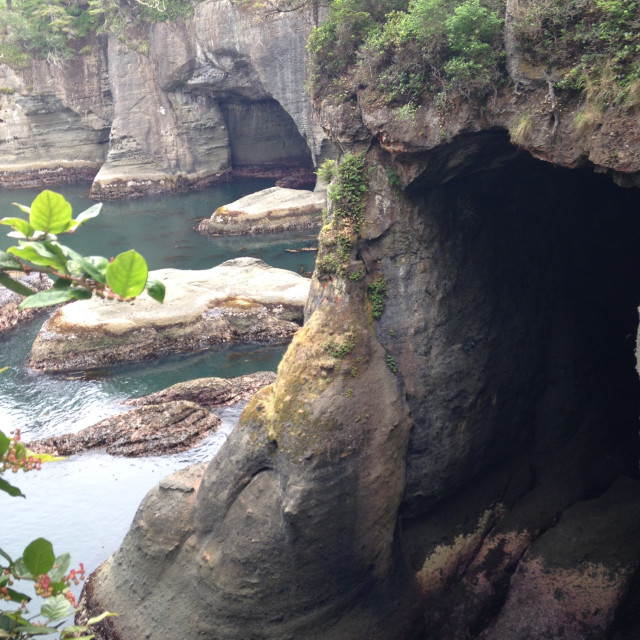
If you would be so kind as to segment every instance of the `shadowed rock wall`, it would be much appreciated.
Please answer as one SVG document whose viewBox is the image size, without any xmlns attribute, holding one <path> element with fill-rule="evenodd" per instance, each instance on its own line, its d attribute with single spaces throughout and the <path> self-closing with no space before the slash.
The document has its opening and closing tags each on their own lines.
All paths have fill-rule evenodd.
<svg viewBox="0 0 640 640">
<path fill-rule="evenodd" d="M 628 595 L 640 565 L 636 538 L 638 482 L 628 477 L 603 494 L 617 475 L 637 476 L 637 386 L 633 353 L 640 284 L 640 224 L 638 191 L 617 188 L 609 177 L 554 168 L 513 149 L 502 134 L 465 141 L 482 159 L 489 151 L 496 168 L 472 162 L 444 185 L 432 186 L 421 174 L 402 192 L 392 190 L 393 159 L 382 149 L 370 147 L 366 220 L 354 242 L 345 276 L 328 277 L 315 273 L 305 327 L 299 331 L 281 363 L 276 383 L 255 395 L 224 447 L 204 472 L 202 484 L 186 518 L 164 526 L 161 538 L 149 532 L 154 506 L 143 504 L 121 549 L 91 577 L 84 599 L 91 612 L 103 608 L 122 612 L 103 626 L 103 638 L 161 637 L 178 633 L 184 638 L 404 639 L 415 637 L 449 639 L 518 637 L 517 601 L 521 594 L 550 587 L 541 577 L 553 570 L 568 595 L 579 584 L 584 597 L 559 599 L 553 625 L 527 637 L 543 639 L 563 626 L 579 629 L 587 602 L 604 612 L 587 625 L 589 638 L 613 628 L 617 607 Z M 367 288 L 379 275 L 387 278 L 388 294 L 380 320 L 371 318 Z M 612 556 L 594 550 L 592 539 L 571 536 L 603 512 L 597 537 Z M 566 543 L 587 565 L 558 566 Z M 590 569 L 601 578 L 581 583 L 579 576 Z M 321 240 L 319 260 L 330 250 Z M 166 600 L 177 603 L 167 616 Z M 341 355 L 326 345 L 342 346 Z"/>
</svg>

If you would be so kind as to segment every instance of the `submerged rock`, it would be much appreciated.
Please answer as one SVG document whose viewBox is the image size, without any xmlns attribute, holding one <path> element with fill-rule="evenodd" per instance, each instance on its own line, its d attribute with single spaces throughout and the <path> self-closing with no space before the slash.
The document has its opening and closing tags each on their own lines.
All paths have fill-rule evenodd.
<svg viewBox="0 0 640 640">
<path fill-rule="evenodd" d="M 126 406 L 140 406 L 164 403 L 169 401 L 186 400 L 208 408 L 233 404 L 246 400 L 257 391 L 265 386 L 274 382 L 276 377 L 276 373 L 267 371 L 231 378 L 209 377 L 178 383 L 164 390 L 146 396 L 125 401 Z"/>
<path fill-rule="evenodd" d="M 31 351 L 30 366 L 38 370 L 61 371 L 84 370 L 127 362 L 139 361 L 169 354 L 196 352 L 229 342 L 285 344 L 299 327 L 311 282 L 296 273 L 271 267 L 255 258 L 236 258 L 211 269 L 201 271 L 159 270 L 153 274 L 165 284 L 167 293 L 164 303 L 160 304 L 145 295 L 126 303 L 94 299 L 75 302 L 60 309 L 44 324 L 35 341 Z"/>
<path fill-rule="evenodd" d="M 77 433 L 51 437 L 31 442 L 28 447 L 39 453 L 49 453 L 55 455 L 66 456 L 93 449 L 104 448 L 108 454 L 130 457 L 138 457 L 180 452 L 190 448 L 220 425 L 221 420 L 206 409 L 192 402 L 181 400 L 145 406 L 108 418 L 91 427 Z"/>
<path fill-rule="evenodd" d="M 198 230 L 203 233 L 214 235 L 227 235 L 258 234 L 320 227 L 322 223 L 322 210 L 326 205 L 326 193 L 277 187 L 273 187 L 248 195 L 232 203 L 218 208 L 209 219 L 203 220 L 199 225 Z"/>
</svg>

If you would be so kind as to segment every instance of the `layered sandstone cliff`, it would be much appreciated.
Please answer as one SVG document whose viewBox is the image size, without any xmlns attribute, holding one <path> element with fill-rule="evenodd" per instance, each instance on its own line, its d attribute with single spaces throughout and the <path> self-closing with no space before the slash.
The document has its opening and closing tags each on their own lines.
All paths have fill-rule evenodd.
<svg viewBox="0 0 640 640">
<path fill-rule="evenodd" d="M 311 104 L 303 89 L 306 82 L 306 39 L 315 22 L 313 11 L 265 15 L 228 0 L 200 2 L 188 21 L 131 24 L 124 32 L 93 38 L 70 62 L 35 61 L 27 68 L 17 71 L 0 64 L 0 138 L 4 148 L 0 164 L 0 184 L 7 186 L 37 186 L 77 179 L 94 179 L 92 192 L 96 199 L 184 189 L 225 179 L 233 169 L 254 171 L 304 169 L 311 170 L 323 152 L 324 133 L 313 120 Z"/>
</svg>

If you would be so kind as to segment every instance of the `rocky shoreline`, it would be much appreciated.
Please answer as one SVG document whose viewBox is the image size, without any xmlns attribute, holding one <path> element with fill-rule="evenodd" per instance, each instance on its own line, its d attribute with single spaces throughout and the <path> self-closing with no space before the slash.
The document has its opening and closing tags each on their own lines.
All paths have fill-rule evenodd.
<svg viewBox="0 0 640 640">
<path fill-rule="evenodd" d="M 157 393 L 123 403 L 136 408 L 108 418 L 75 434 L 67 434 L 40 439 L 28 443 L 29 448 L 37 453 L 45 453 L 57 456 L 68 456 L 95 449 L 103 449 L 110 455 L 130 457 L 138 457 L 171 454 L 187 450 L 217 429 L 221 421 L 210 410 L 245 401 L 257 391 L 275 380 L 275 372 L 260 372 L 229 379 L 219 378 L 206 378 L 180 383 Z"/>
<path fill-rule="evenodd" d="M 50 372 L 66 372 L 95 369 L 130 362 L 137 362 L 177 353 L 193 353 L 229 343 L 251 343 L 286 344 L 300 327 L 311 281 L 289 270 L 272 268 L 256 258 L 235 258 L 210 269 L 201 271 L 159 270 L 152 275 L 165 283 L 167 294 L 162 305 L 145 295 L 126 303 L 96 299 L 78 301 L 62 307 L 45 322 L 32 346 L 30 364 L 33 369 Z"/>
<path fill-rule="evenodd" d="M 262 234 L 308 229 L 319 229 L 322 224 L 322 211 L 326 206 L 326 192 L 286 188 L 275 186 L 243 197 L 236 201 L 220 207 L 207 219 L 202 220 L 198 226 L 198 232 L 208 235 L 229 235 Z"/>
<path fill-rule="evenodd" d="M 17 327 L 22 323 L 30 320 L 48 310 L 40 308 L 21 310 L 17 308 L 24 297 L 0 285 L 0 335 Z M 48 277 L 41 274 L 20 275 L 17 280 L 36 291 L 40 291 L 49 288 L 53 282 Z"/>
</svg>

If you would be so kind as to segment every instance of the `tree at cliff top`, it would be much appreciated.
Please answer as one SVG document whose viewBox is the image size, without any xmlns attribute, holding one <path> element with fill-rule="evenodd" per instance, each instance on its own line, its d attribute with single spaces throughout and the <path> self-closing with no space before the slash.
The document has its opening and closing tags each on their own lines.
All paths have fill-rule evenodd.
<svg viewBox="0 0 640 640">
<path fill-rule="evenodd" d="M 133 0 L 129 2 L 118 0 L 5 0 L 6 4 L 0 11 L 0 26 L 2 33 L 0 44 L 0 60 L 14 67 L 27 66 L 32 58 L 46 59 L 56 64 L 61 64 L 83 50 L 86 43 L 83 38 L 98 31 L 121 30 L 129 23 L 141 20 L 158 22 L 188 15 L 192 9 L 192 0 Z"/>
</svg>

